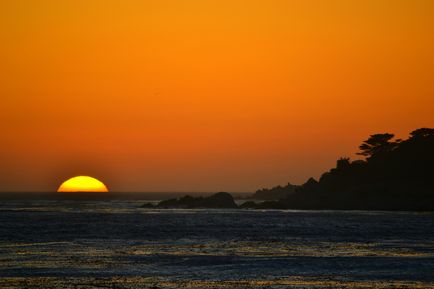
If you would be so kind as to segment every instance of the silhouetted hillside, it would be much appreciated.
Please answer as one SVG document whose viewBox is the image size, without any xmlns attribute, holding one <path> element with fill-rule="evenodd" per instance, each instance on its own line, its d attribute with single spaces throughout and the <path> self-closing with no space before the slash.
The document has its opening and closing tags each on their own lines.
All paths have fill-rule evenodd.
<svg viewBox="0 0 434 289">
<path fill-rule="evenodd" d="M 434 210 L 434 129 L 423 128 L 410 132 L 410 137 L 406 140 L 394 139 L 394 135 L 388 133 L 372 135 L 360 145 L 359 155 L 365 156 L 367 160 L 358 160 L 352 161 L 348 158 L 342 158 L 337 161 L 336 167 L 323 174 L 317 182 L 312 178 L 279 201 L 256 204 L 251 203 L 245 206 L 263 208 L 323 209 L 365 209 L 388 210 Z M 267 192 L 265 189 L 260 192 Z"/>
<path fill-rule="evenodd" d="M 336 167 L 323 174 L 318 181 L 312 178 L 302 185 L 297 186 L 289 184 L 284 187 L 278 186 L 271 189 L 263 189 L 256 192 L 251 198 L 267 200 L 259 203 L 249 201 L 239 206 L 239 208 L 274 209 L 348 209 L 371 210 L 434 210 L 434 129 L 422 128 L 410 133 L 410 137 L 406 140 L 394 139 L 394 135 L 388 133 L 372 135 L 359 146 L 360 150 L 358 154 L 364 156 L 366 160 L 358 160 L 352 161 L 348 158 L 341 158 L 337 160 Z M 149 208 L 155 207 L 160 208 L 236 208 L 237 206 L 230 194 L 221 192 L 205 198 L 186 196 L 181 198 L 162 201 L 156 207 L 149 203 L 142 206 Z"/>
<path fill-rule="evenodd" d="M 270 189 L 266 189 L 266 188 L 256 191 L 252 197 L 252 198 L 262 200 L 276 200 L 285 198 L 289 196 L 290 194 L 295 193 L 296 190 L 299 186 L 288 183 L 287 185 L 283 187 L 281 186 L 277 186 Z"/>
</svg>

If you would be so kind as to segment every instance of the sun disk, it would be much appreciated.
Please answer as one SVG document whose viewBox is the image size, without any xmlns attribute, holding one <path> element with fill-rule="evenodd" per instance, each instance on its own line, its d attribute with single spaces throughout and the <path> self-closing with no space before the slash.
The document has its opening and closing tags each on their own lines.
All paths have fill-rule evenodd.
<svg viewBox="0 0 434 289">
<path fill-rule="evenodd" d="M 61 184 L 57 191 L 60 192 L 108 192 L 108 190 L 106 186 L 100 181 L 94 178 L 87 176 L 77 176 L 67 180 Z"/>
</svg>

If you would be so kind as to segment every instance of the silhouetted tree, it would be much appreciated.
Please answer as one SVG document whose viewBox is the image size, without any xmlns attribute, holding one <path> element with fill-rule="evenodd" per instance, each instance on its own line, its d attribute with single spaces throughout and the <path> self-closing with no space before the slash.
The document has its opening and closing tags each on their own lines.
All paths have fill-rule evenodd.
<svg viewBox="0 0 434 289">
<path fill-rule="evenodd" d="M 358 148 L 362 151 L 356 154 L 363 155 L 368 159 L 380 156 L 392 151 L 400 142 L 402 140 L 390 141 L 394 138 L 394 134 L 384 133 L 382 134 L 377 134 L 371 135 L 369 139 L 365 140 Z"/>
<path fill-rule="evenodd" d="M 434 136 L 434 129 L 428 128 L 422 128 L 414 130 L 410 133 L 411 137 L 412 138 L 416 139 L 425 138 L 433 138 Z"/>
<path fill-rule="evenodd" d="M 342 157 L 341 158 L 337 160 L 336 169 L 339 170 L 344 170 L 350 167 L 350 158 L 346 158 Z"/>
</svg>

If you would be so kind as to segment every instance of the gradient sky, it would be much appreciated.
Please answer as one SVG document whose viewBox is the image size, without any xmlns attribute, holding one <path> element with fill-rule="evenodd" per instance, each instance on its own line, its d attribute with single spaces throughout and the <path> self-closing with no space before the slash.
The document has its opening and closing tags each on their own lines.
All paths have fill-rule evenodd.
<svg viewBox="0 0 434 289">
<path fill-rule="evenodd" d="M 0 0 L 0 191 L 54 191 L 66 178 L 83 174 L 100 178 L 114 191 L 250 191 L 289 182 L 301 183 L 311 176 L 317 177 L 335 164 L 339 156 L 355 157 L 358 145 L 372 133 L 391 132 L 405 138 L 413 128 L 434 126 L 434 1 L 405 0 L 324 1 L 232 0 L 138 1 L 122 0 L 86 1 Z"/>
</svg>

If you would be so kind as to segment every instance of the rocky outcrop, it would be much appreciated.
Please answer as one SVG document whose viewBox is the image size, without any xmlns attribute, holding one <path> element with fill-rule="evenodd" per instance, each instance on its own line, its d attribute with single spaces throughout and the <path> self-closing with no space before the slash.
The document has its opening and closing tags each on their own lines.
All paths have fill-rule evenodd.
<svg viewBox="0 0 434 289">
<path fill-rule="evenodd" d="M 229 193 L 224 192 L 220 192 L 207 197 L 198 197 L 186 196 L 179 198 L 175 199 L 171 199 L 162 201 L 156 205 L 156 208 L 238 208 L 233 198 Z"/>
<path fill-rule="evenodd" d="M 143 208 L 155 208 L 155 205 L 151 203 L 150 204 L 149 202 L 144 204 L 140 207 Z"/>
<path fill-rule="evenodd" d="M 261 200 L 276 200 L 283 199 L 296 192 L 296 190 L 301 186 L 293 185 L 289 183 L 285 186 L 277 186 L 270 189 L 265 188 L 257 191 L 251 196 L 252 199 Z"/>
</svg>

